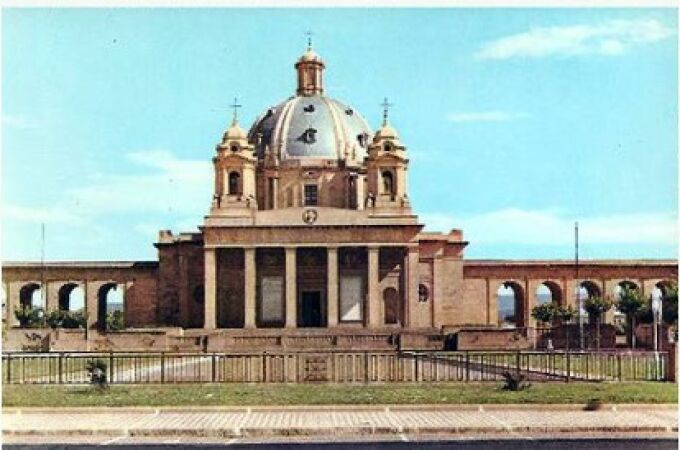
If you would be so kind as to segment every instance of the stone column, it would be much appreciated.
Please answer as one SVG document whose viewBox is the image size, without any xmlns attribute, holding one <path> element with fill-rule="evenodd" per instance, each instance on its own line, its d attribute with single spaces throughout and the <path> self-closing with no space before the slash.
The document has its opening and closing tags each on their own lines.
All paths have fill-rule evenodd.
<svg viewBox="0 0 680 450">
<path fill-rule="evenodd" d="M 285 283 L 285 313 L 286 317 L 285 324 L 285 328 L 295 328 L 297 325 L 297 285 L 296 262 L 296 253 L 297 249 L 294 247 L 287 247 L 285 250 L 285 270 L 286 274 Z"/>
<path fill-rule="evenodd" d="M 328 291 L 327 298 L 327 327 L 335 327 L 338 323 L 338 294 L 339 290 L 338 281 L 338 248 L 334 247 L 327 247 L 327 259 L 328 263 L 327 268 L 327 287 Z"/>
<path fill-rule="evenodd" d="M 278 209 L 278 204 L 279 202 L 278 198 L 279 196 L 279 192 L 278 188 L 279 182 L 278 176 L 272 179 L 273 187 L 272 191 L 273 200 L 272 198 L 272 203 L 273 209 Z"/>
<path fill-rule="evenodd" d="M 244 328 L 255 328 L 256 324 L 255 320 L 256 316 L 256 284 L 255 249 L 253 246 L 248 248 L 244 248 L 244 275 L 245 279 L 244 286 L 244 295 L 245 299 L 244 306 Z"/>
<path fill-rule="evenodd" d="M 420 325 L 414 316 L 417 310 L 419 290 L 419 277 L 418 273 L 419 257 L 418 247 L 409 247 L 407 250 L 407 284 L 406 288 L 407 294 L 406 316 L 404 325 L 410 327 L 416 327 Z"/>
<path fill-rule="evenodd" d="M 355 185 L 357 208 L 359 210 L 363 210 L 365 206 L 365 200 L 366 202 L 364 185 L 365 183 L 365 175 L 360 175 L 356 178 Z"/>
<path fill-rule="evenodd" d="M 379 275 L 379 247 L 368 247 L 368 327 L 377 327 L 381 325 L 380 314 Z"/>
<path fill-rule="evenodd" d="M 216 314 L 217 292 L 217 276 L 216 249 L 210 248 L 205 250 L 204 259 L 204 329 L 216 329 Z"/>
</svg>

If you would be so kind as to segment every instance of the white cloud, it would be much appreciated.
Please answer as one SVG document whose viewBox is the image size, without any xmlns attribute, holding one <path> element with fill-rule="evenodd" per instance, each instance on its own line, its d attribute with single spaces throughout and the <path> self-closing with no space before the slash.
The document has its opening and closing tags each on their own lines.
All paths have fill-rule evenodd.
<svg viewBox="0 0 680 450">
<path fill-rule="evenodd" d="M 179 159 L 167 151 L 153 150 L 126 154 L 126 158 L 133 163 L 151 169 L 139 174 L 99 174 L 90 178 L 88 183 L 82 186 L 66 190 L 63 198 L 48 206 L 20 205 L 4 202 L 1 213 L 3 221 L 15 224 L 28 223 L 57 225 L 62 228 L 67 225 L 90 229 L 94 232 L 105 232 L 105 228 L 98 224 L 98 219 L 107 218 L 112 214 L 124 214 L 169 213 L 182 219 L 175 219 L 175 224 L 188 225 L 187 217 L 193 217 L 195 223 L 191 223 L 191 229 L 195 229 L 197 224 L 209 208 L 213 183 L 211 165 L 209 161 L 188 160 Z M 142 234 L 156 236 L 157 230 L 168 224 L 141 223 L 133 227 L 136 231 Z"/>
<path fill-rule="evenodd" d="M 503 60 L 517 57 L 536 58 L 558 55 L 569 56 L 594 54 L 605 55 L 619 55 L 624 53 L 632 47 L 663 40 L 673 35 L 675 30 L 654 19 L 639 19 L 637 20 L 611 20 L 602 22 L 598 24 L 531 28 L 530 31 L 508 36 L 486 43 L 475 55 L 477 59 L 486 60 Z"/>
<path fill-rule="evenodd" d="M 462 112 L 452 113 L 447 116 L 447 120 L 451 122 L 461 123 L 464 122 L 501 122 L 517 120 L 527 117 L 527 115 L 523 113 L 515 113 L 503 111 L 479 111 L 477 112 Z"/>
<path fill-rule="evenodd" d="M 570 245 L 574 239 L 574 221 L 579 220 L 579 241 L 589 244 L 639 244 L 676 245 L 678 237 L 677 228 L 677 217 L 673 214 L 665 213 L 623 214 L 573 218 L 557 210 L 532 211 L 510 208 L 467 216 L 458 216 L 439 213 L 421 215 L 421 221 L 426 224 L 428 230 L 445 231 L 455 228 L 463 229 L 466 240 L 489 244 Z"/>
<path fill-rule="evenodd" d="M 172 153 L 160 150 L 127 153 L 126 158 L 135 164 L 152 168 L 150 172 L 132 175 L 106 174 L 95 179 L 91 184 L 70 190 L 67 195 L 73 208 L 87 215 L 98 215 L 125 212 L 171 212 L 175 214 L 201 214 L 207 211 L 211 198 L 212 180 L 213 176 L 210 161 L 177 159 Z"/>
</svg>

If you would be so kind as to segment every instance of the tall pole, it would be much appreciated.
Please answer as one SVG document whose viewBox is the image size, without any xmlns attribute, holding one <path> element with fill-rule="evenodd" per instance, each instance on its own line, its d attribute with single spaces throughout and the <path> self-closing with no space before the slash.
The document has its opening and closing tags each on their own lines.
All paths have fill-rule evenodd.
<svg viewBox="0 0 680 450">
<path fill-rule="evenodd" d="M 574 229 L 575 235 L 575 260 L 576 282 L 576 287 L 575 291 L 576 299 L 576 303 L 578 306 L 579 339 L 580 350 L 583 350 L 585 346 L 585 342 L 583 316 L 582 312 L 583 310 L 583 301 L 580 294 L 580 288 L 581 288 L 579 276 L 579 230 L 578 223 L 576 220 Z"/>
<path fill-rule="evenodd" d="M 41 294 L 41 299 L 43 310 L 45 310 L 47 305 L 46 304 L 46 296 L 45 277 L 44 273 L 45 253 L 45 224 L 41 222 L 41 264 L 40 262 L 41 282 L 40 288 Z"/>
</svg>

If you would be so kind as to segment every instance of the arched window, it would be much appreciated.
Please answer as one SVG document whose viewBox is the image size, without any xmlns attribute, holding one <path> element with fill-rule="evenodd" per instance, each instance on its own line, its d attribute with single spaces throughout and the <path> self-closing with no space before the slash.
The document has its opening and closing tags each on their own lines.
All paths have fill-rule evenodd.
<svg viewBox="0 0 680 450">
<path fill-rule="evenodd" d="M 237 171 L 233 171 L 229 173 L 228 182 L 228 193 L 231 195 L 236 195 L 240 194 L 240 175 Z"/>
<path fill-rule="evenodd" d="M 382 175 L 383 185 L 383 193 L 393 195 L 394 193 L 394 181 L 392 172 L 385 170 L 387 171 L 383 171 Z"/>
</svg>

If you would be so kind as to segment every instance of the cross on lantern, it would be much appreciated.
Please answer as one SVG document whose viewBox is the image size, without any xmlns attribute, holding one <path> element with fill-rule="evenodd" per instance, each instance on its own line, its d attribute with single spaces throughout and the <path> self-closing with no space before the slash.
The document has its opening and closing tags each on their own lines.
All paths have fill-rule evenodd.
<svg viewBox="0 0 680 450">
<path fill-rule="evenodd" d="M 235 96 L 233 104 L 230 105 L 230 106 L 233 110 L 233 122 L 235 123 L 237 122 L 238 114 L 238 108 L 241 108 L 242 106 L 243 105 L 239 104 L 237 99 Z"/>
<path fill-rule="evenodd" d="M 380 104 L 383 108 L 383 126 L 387 124 L 388 119 L 389 107 L 393 106 L 393 104 L 389 102 L 387 97 L 385 97 L 383 103 Z"/>
<path fill-rule="evenodd" d="M 313 34 L 311 30 L 309 30 L 304 34 L 307 36 L 308 50 L 311 51 L 312 49 L 312 36 Z"/>
</svg>

